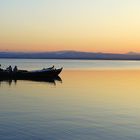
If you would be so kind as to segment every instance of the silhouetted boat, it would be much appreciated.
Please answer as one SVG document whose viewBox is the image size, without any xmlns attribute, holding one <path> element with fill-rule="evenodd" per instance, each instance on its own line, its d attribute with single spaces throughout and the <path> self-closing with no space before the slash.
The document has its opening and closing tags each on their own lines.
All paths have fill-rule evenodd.
<svg viewBox="0 0 140 140">
<path fill-rule="evenodd" d="M 1 71 L 0 72 L 0 79 L 16 79 L 18 80 L 23 79 L 27 80 L 25 79 L 30 80 L 28 79 L 32 80 L 33 78 L 33 80 L 37 79 L 35 80 L 51 79 L 58 76 L 61 72 L 63 68 L 57 69 L 51 68 L 53 69 L 49 68 L 48 68 L 46 69 L 33 71 L 19 70 L 16 72 L 9 72 L 5 70 Z"/>
</svg>

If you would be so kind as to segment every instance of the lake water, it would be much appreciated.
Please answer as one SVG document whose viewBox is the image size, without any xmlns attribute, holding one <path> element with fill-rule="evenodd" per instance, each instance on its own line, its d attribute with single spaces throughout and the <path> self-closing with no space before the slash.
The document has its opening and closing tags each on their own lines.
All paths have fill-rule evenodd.
<svg viewBox="0 0 140 140">
<path fill-rule="evenodd" d="M 79 70 L 83 69 L 88 70 L 100 70 L 121 69 L 140 69 L 140 61 L 121 61 L 113 60 L 115 61 L 109 60 L 58 60 L 52 59 L 48 60 L 44 59 L 0 59 L 0 64 L 5 68 L 9 65 L 15 66 L 16 64 L 19 68 L 23 69 L 27 69 L 30 70 L 35 69 L 39 69 L 44 67 L 48 67 L 54 65 L 57 67 L 64 67 L 65 70 Z"/>
<path fill-rule="evenodd" d="M 27 70 L 38 69 L 50 66 L 54 64 L 58 67 L 64 66 L 64 70 L 60 75 L 62 81 L 57 81 L 50 83 L 46 82 L 24 81 L 4 81 L 0 83 L 0 140 L 140 140 L 140 134 L 139 132 L 140 128 L 140 61 L 104 61 L 82 60 L 53 60 L 13 59 L 0 59 L 0 63 L 5 67 L 11 64 L 12 66 L 16 65 L 20 68 L 29 69 Z"/>
</svg>

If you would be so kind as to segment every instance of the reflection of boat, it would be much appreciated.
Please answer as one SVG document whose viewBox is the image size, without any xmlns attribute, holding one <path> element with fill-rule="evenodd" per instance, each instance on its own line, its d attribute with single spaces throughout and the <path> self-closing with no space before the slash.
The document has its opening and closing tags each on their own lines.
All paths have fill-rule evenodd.
<svg viewBox="0 0 140 140">
<path fill-rule="evenodd" d="M 10 72 L 3 70 L 4 71 L 0 71 L 0 78 L 3 79 L 1 78 L 6 79 L 14 79 L 21 80 L 19 79 L 30 80 L 40 80 L 51 79 L 57 77 L 61 72 L 63 68 L 57 69 L 50 68 L 46 69 L 33 71 L 19 70 L 16 72 Z"/>
<path fill-rule="evenodd" d="M 50 84 L 56 85 L 56 81 L 60 82 L 61 83 L 62 83 L 62 79 L 58 76 L 54 77 L 50 77 L 44 78 L 29 78 L 31 79 L 27 78 L 20 78 L 16 79 L 6 78 L 7 77 L 4 78 L 0 77 L 0 83 L 3 82 L 5 82 L 9 84 L 10 86 L 12 83 L 13 82 L 16 84 L 18 80 L 20 80 L 24 81 L 22 80 L 27 81 L 25 80 L 29 81 L 40 82 L 42 82 Z"/>
</svg>

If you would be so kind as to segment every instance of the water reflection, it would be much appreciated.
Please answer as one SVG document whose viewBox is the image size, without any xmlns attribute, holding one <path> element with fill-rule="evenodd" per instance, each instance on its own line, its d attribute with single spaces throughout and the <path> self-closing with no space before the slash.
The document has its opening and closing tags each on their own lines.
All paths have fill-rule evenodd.
<svg viewBox="0 0 140 140">
<path fill-rule="evenodd" d="M 41 78 L 29 79 L 8 79 L 0 78 L 0 85 L 3 83 L 7 83 L 10 87 L 12 84 L 13 83 L 16 85 L 18 81 L 22 81 L 20 80 L 25 81 L 29 81 L 38 82 L 42 82 L 53 85 L 55 86 L 56 84 L 56 82 L 58 82 L 62 83 L 62 79 L 58 76 L 57 77 L 51 78 L 47 78 L 41 79 L 43 78 L 39 79 Z"/>
<path fill-rule="evenodd" d="M 25 82 L 17 80 L 17 86 L 13 86 L 15 81 L 12 81 L 12 86 L 10 87 L 4 84 L 3 83 L 0 89 L 0 139 L 5 140 L 20 140 L 26 140 L 37 139 L 48 140 L 46 139 L 56 140 L 60 139 L 65 140 L 131 140 L 139 140 L 140 136 L 139 130 L 140 130 L 140 70 L 103 70 L 97 71 L 83 70 L 79 71 L 63 71 L 62 75 L 61 75 L 64 82 L 60 87 L 58 83 L 58 85 L 52 88 L 52 86 L 46 86 L 47 84 L 38 82 L 26 81 Z"/>
</svg>

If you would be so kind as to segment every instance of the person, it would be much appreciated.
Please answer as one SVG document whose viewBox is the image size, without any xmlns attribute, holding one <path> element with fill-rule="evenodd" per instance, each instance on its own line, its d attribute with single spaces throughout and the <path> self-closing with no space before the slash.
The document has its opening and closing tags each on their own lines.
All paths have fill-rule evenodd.
<svg viewBox="0 0 140 140">
<path fill-rule="evenodd" d="M 12 68 L 11 65 L 6 69 L 10 74 L 12 72 Z"/>
<path fill-rule="evenodd" d="M 0 71 L 4 71 L 3 70 L 1 67 L 1 63 L 0 65 Z"/>
<path fill-rule="evenodd" d="M 17 72 L 18 70 L 17 66 L 15 66 L 13 70 L 13 72 Z"/>
</svg>

